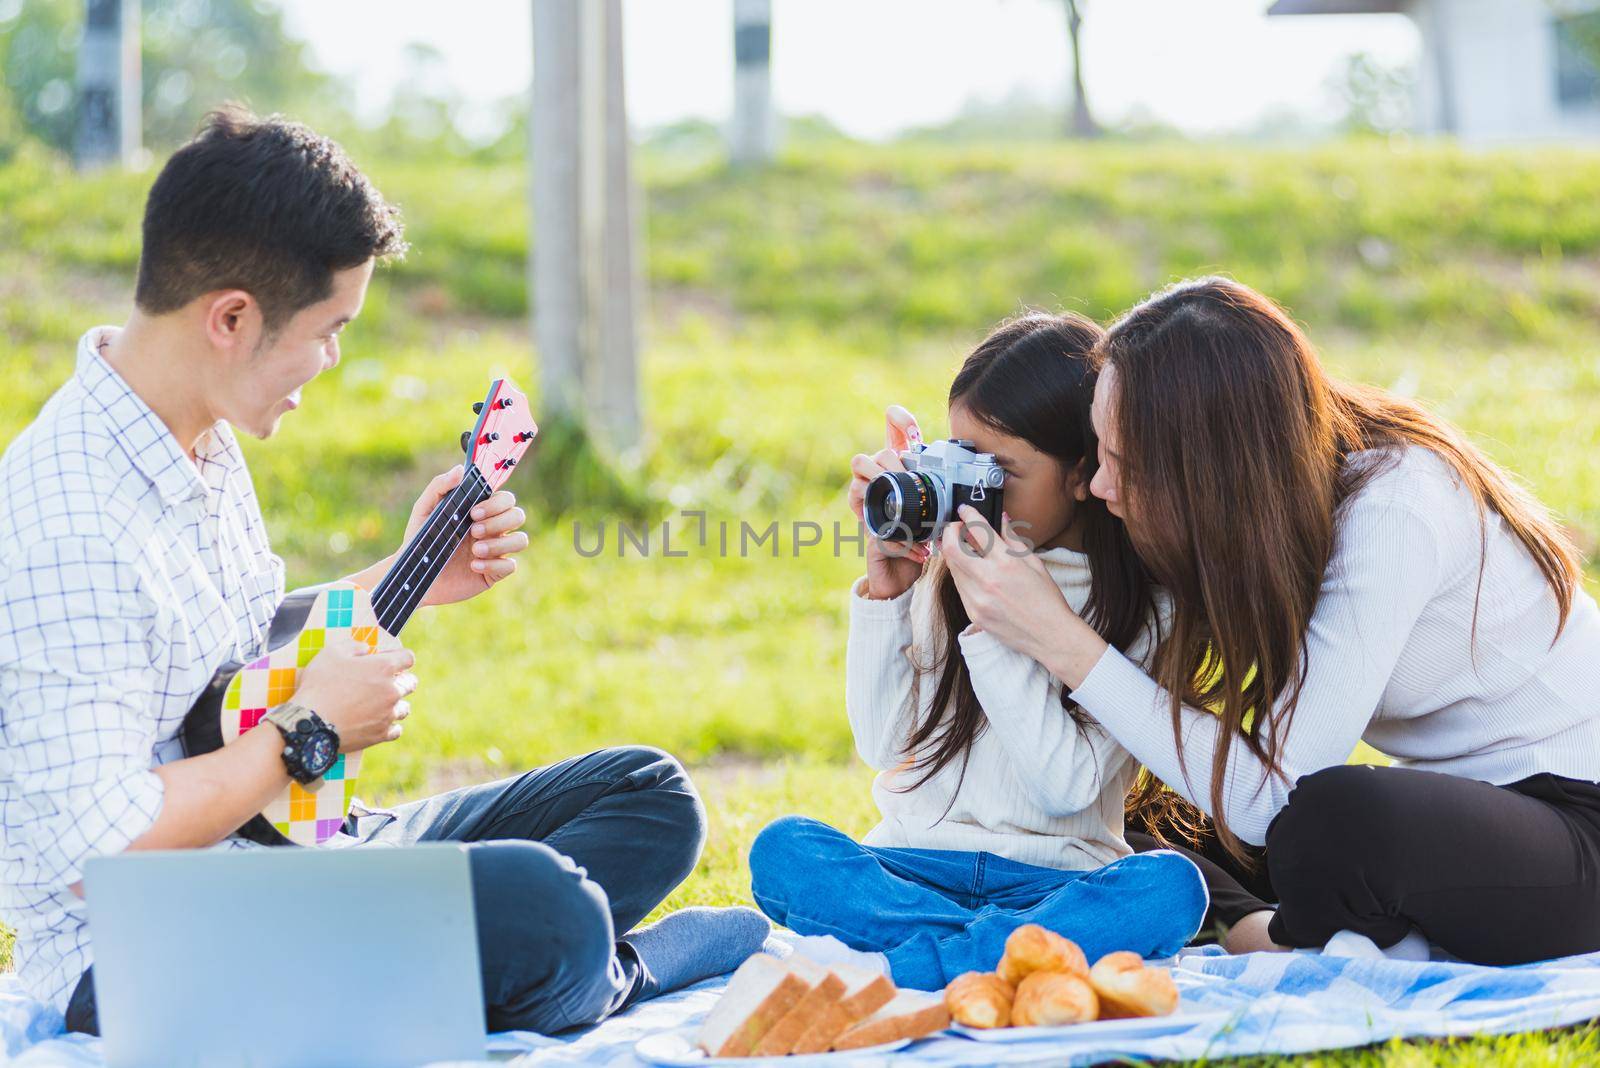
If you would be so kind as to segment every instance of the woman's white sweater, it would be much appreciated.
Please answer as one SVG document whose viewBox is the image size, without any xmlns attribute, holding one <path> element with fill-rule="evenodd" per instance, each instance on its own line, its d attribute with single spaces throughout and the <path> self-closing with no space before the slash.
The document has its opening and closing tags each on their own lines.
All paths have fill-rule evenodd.
<svg viewBox="0 0 1600 1068">
<path fill-rule="evenodd" d="M 1333 550 L 1306 636 L 1307 675 L 1279 757 L 1284 776 L 1270 775 L 1244 744 L 1231 745 L 1222 804 L 1229 826 L 1245 841 L 1259 845 L 1299 776 L 1345 762 L 1360 738 L 1401 765 L 1504 785 L 1543 772 L 1589 781 L 1600 780 L 1600 609 L 1580 588 L 1559 637 L 1557 601 L 1530 555 L 1492 511 L 1482 521 L 1474 498 L 1440 457 L 1424 447 L 1407 448 L 1344 504 L 1338 516 Z M 1220 720 L 1208 712 L 1183 708 L 1184 771 L 1180 769 L 1166 693 L 1137 664 L 1108 649 L 1073 695 L 1163 781 L 1211 814 L 1211 773 Z M 1363 453 L 1352 462 L 1379 462 L 1381 455 Z"/>
<path fill-rule="evenodd" d="M 935 592 L 925 579 L 894 600 L 870 600 L 861 595 L 864 579 L 851 588 L 847 666 L 847 709 L 858 752 L 878 772 L 872 792 L 883 819 L 864 839 L 867 845 L 987 852 L 1036 866 L 1075 870 L 1095 868 L 1130 853 L 1123 836 L 1123 802 L 1138 768 L 1128 753 L 1094 722 L 1077 723 L 1060 703 L 1061 684 L 1042 665 L 1006 647 L 986 632 L 960 634 L 958 655 L 964 657 L 987 724 L 971 748 L 964 772 L 958 758 L 922 786 L 904 793 L 923 773 L 909 770 L 905 747 L 917 723 L 927 716 L 939 675 L 919 675 L 915 665 L 931 663 L 934 648 Z M 1056 548 L 1039 555 L 1074 609 L 1082 612 L 1090 590 L 1090 568 L 1084 554 Z M 1130 650 L 1137 661 L 1143 646 Z"/>
</svg>

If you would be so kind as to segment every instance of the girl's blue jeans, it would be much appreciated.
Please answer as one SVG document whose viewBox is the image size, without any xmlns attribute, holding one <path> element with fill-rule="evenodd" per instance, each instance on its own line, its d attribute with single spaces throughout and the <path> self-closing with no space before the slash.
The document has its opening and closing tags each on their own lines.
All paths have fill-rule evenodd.
<svg viewBox="0 0 1600 1068">
<path fill-rule="evenodd" d="M 1129 949 L 1147 958 L 1172 956 L 1198 932 L 1209 902 L 1199 868 L 1179 853 L 1165 850 L 1131 855 L 1091 871 L 1065 871 L 1028 865 L 983 852 L 867 847 L 819 821 L 791 815 L 768 825 L 757 838 L 749 855 L 754 899 L 770 919 L 801 935 L 832 935 L 854 949 L 885 953 L 898 986 L 924 990 L 938 990 L 962 972 L 995 970 L 1011 931 L 1034 922 L 1077 942 L 1092 963 L 1107 952 Z"/>
</svg>

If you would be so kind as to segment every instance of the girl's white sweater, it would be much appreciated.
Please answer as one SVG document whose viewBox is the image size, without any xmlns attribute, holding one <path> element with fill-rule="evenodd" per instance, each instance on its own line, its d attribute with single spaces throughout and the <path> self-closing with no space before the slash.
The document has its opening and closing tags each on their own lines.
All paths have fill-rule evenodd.
<svg viewBox="0 0 1600 1068">
<path fill-rule="evenodd" d="M 883 819 L 864 839 L 867 845 L 987 852 L 1036 866 L 1075 870 L 1095 868 L 1130 853 L 1123 836 L 1123 800 L 1138 769 L 1131 756 L 1095 722 L 1076 723 L 1060 702 L 1061 685 L 1044 667 L 983 632 L 960 634 L 958 654 L 964 657 L 988 723 L 971 748 L 964 772 L 959 758 L 917 789 L 901 793 L 922 775 L 909 770 L 905 746 L 917 722 L 927 715 L 939 675 L 919 675 L 915 663 L 931 664 L 934 647 L 935 593 L 926 579 L 892 601 L 866 599 L 863 578 L 851 590 L 847 667 L 847 708 L 859 755 L 879 773 L 872 790 Z M 1082 611 L 1090 590 L 1089 560 L 1081 553 L 1055 548 L 1039 555 L 1075 611 Z M 1135 662 L 1143 658 L 1149 635 L 1130 652 Z"/>
</svg>

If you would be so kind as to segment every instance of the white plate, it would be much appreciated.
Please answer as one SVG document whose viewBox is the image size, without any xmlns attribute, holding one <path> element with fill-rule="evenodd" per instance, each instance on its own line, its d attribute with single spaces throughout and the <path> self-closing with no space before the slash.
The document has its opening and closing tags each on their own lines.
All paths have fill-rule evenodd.
<svg viewBox="0 0 1600 1068">
<path fill-rule="evenodd" d="M 1165 1016 L 1107 1020 L 1071 1025 L 982 1029 L 956 1024 L 949 1031 L 979 1042 L 1011 1043 L 1041 1041 L 1097 1042 L 1107 1040 L 1140 1039 L 1184 1032 L 1194 1027 L 1206 1025 L 1220 1026 L 1231 1017 L 1226 1011 L 1205 1013 L 1182 1013 Z"/>
<path fill-rule="evenodd" d="M 899 1050 L 909 1046 L 912 1040 L 904 1039 L 872 1047 L 835 1053 L 809 1055 L 799 1058 L 791 1056 L 779 1057 L 713 1058 L 695 1045 L 698 1028 L 686 1028 L 647 1036 L 635 1044 L 634 1053 L 641 1061 L 666 1068 L 696 1068 L 713 1065 L 763 1066 L 792 1065 L 823 1057 L 842 1062 L 859 1055 L 881 1054 Z"/>
</svg>

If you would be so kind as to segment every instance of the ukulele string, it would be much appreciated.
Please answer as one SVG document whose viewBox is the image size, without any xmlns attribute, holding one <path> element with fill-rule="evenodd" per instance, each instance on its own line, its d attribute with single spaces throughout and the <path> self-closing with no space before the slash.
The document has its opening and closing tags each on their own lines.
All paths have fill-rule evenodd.
<svg viewBox="0 0 1600 1068">
<path fill-rule="evenodd" d="M 388 623 L 384 628 L 393 634 L 391 627 L 400 627 L 414 610 L 454 551 L 456 545 L 448 544 L 452 539 L 458 543 L 466 523 L 461 523 L 461 513 L 457 510 L 449 521 L 445 520 L 446 510 L 440 510 L 437 528 L 430 532 L 425 552 L 420 551 L 413 555 L 417 562 L 397 572 L 396 579 L 401 587 L 397 590 L 391 586 L 385 593 L 392 593 L 395 599 L 386 601 L 385 607 Z M 473 464 L 458 490 L 457 508 L 469 509 L 492 494 L 492 488 Z M 469 483 L 468 478 L 475 480 L 475 484 Z"/>
<path fill-rule="evenodd" d="M 402 625 L 406 613 L 399 610 L 405 600 L 406 589 L 428 565 L 417 561 L 426 559 L 431 565 L 432 557 L 460 530 L 461 511 L 472 506 L 472 497 L 478 492 L 465 475 L 461 483 L 446 497 L 441 499 L 428 521 L 401 553 L 401 557 L 374 595 L 374 606 L 379 625 L 393 635 L 391 628 L 398 621 Z"/>
<path fill-rule="evenodd" d="M 397 615 L 402 624 L 415 609 L 454 551 L 454 546 L 450 546 L 448 553 L 431 553 L 429 562 L 419 566 L 418 570 L 422 573 L 422 580 L 417 582 L 415 574 L 409 577 L 410 595 L 401 597 L 401 610 Z M 475 496 L 483 490 L 493 490 L 475 466 L 469 470 L 478 477 L 479 485 L 472 490 Z M 484 494 L 465 507 L 469 508 L 488 497 Z M 442 539 L 448 539 L 450 533 L 447 527 Z"/>
<path fill-rule="evenodd" d="M 431 566 L 438 549 L 451 538 L 454 529 L 460 522 L 462 509 L 474 506 L 478 502 L 471 499 L 487 486 L 476 466 L 468 464 L 462 482 L 440 504 L 448 503 L 451 507 L 437 509 L 430 522 L 419 531 L 402 555 L 401 564 L 387 575 L 373 595 L 375 614 L 381 627 L 392 634 L 390 626 L 399 613 L 389 611 L 398 603 L 403 604 L 406 599 L 403 595 L 405 584 L 415 584 L 416 576 Z M 426 560 L 426 563 L 413 563 L 412 560 Z M 471 483 L 475 475 L 479 485 Z"/>
<path fill-rule="evenodd" d="M 396 564 L 379 583 L 373 593 L 374 608 L 380 611 L 392 603 L 394 587 L 403 580 L 412 559 L 419 553 L 424 553 L 432 548 L 432 542 L 446 525 L 445 517 L 466 500 L 468 487 L 464 476 L 462 482 L 445 497 L 435 504 L 434 509 L 424 524 L 402 548 L 397 556 Z"/>
<path fill-rule="evenodd" d="M 422 564 L 392 570 L 373 592 L 374 610 L 380 625 L 391 634 L 390 626 L 399 615 L 401 627 L 415 605 L 405 608 L 403 613 L 388 613 L 387 609 L 394 605 L 389 599 L 392 590 L 398 597 L 408 585 L 414 584 L 418 570 L 426 571 L 432 564 L 431 558 L 443 540 L 452 536 L 449 526 L 442 521 L 447 510 L 436 505 L 435 513 L 401 553 L 402 557 L 409 557 L 414 546 L 420 546 L 415 553 L 422 558 Z M 489 490 L 465 506 L 471 507 L 493 494 L 493 488 L 470 458 L 463 462 L 464 472 L 463 478 L 451 495 L 465 501 L 485 490 Z M 442 563 L 435 569 L 435 574 L 422 583 L 417 599 L 424 595 L 442 567 Z M 469 480 L 475 476 L 480 486 L 469 486 Z M 421 545 L 425 534 L 430 539 L 426 547 Z M 401 585 L 402 591 L 394 591 L 394 581 Z M 438 530 L 433 529 L 435 516 L 439 518 Z M 459 512 L 450 522 L 459 521 Z M 401 596 L 400 604 L 410 599 Z M 389 616 L 388 623 L 383 619 L 384 614 Z"/>
</svg>

